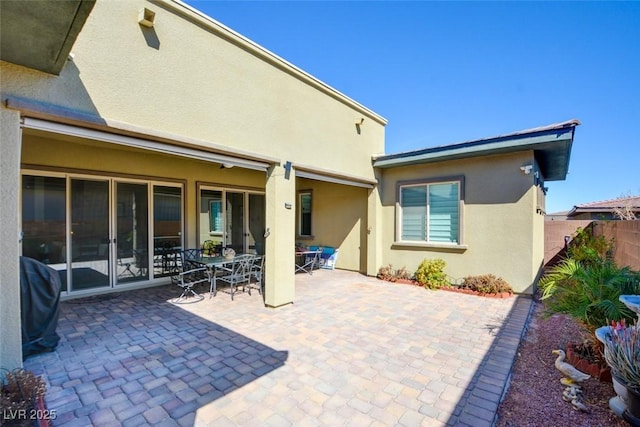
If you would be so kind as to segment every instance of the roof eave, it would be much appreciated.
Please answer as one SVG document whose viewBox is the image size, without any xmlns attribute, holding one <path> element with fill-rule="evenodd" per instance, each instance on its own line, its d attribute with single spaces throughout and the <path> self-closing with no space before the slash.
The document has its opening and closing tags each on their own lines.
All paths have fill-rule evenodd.
<svg viewBox="0 0 640 427">
<path fill-rule="evenodd" d="M 568 127 L 521 133 L 451 145 L 403 153 L 381 156 L 374 159 L 373 166 L 379 168 L 389 168 L 421 164 L 425 164 L 452 160 L 526 151 L 530 150 L 534 152 L 544 177 L 549 181 L 566 179 L 569 163 L 576 122 Z"/>
</svg>

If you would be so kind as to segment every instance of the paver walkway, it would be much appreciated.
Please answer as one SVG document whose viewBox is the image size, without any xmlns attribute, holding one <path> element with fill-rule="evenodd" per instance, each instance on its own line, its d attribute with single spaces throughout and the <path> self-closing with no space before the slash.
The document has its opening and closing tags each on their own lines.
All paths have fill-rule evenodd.
<svg viewBox="0 0 640 427">
<path fill-rule="evenodd" d="M 164 286 L 62 303 L 58 332 L 63 336 L 56 352 L 34 356 L 25 362 L 25 367 L 45 376 L 49 386 L 47 405 L 58 414 L 52 425 L 79 426 L 141 425 L 224 426 L 428 426 L 447 425 L 492 426 L 529 313 L 532 300 L 528 298 L 491 299 L 384 282 L 351 272 L 323 270 L 296 276 L 296 303 L 277 309 L 265 308 L 258 293 L 237 293 L 234 302 L 226 293 L 192 304 L 175 305 L 167 301 L 179 294 L 177 287 Z"/>
</svg>

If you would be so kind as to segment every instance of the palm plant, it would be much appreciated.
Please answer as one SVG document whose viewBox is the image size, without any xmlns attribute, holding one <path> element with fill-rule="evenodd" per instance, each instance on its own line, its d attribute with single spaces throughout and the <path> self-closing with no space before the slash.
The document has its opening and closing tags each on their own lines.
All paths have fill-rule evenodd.
<svg viewBox="0 0 640 427">
<path fill-rule="evenodd" d="M 595 262 L 583 263 L 568 257 L 550 270 L 540 282 L 543 300 L 547 300 L 547 306 L 549 311 L 567 314 L 579 320 L 592 332 L 599 326 L 608 324 L 611 320 L 618 321 L 624 319 L 629 322 L 634 321 L 635 315 L 624 303 L 619 301 L 619 296 L 623 294 L 637 294 L 640 290 L 633 273 L 628 267 L 617 267 L 614 262 L 605 259 Z"/>
</svg>

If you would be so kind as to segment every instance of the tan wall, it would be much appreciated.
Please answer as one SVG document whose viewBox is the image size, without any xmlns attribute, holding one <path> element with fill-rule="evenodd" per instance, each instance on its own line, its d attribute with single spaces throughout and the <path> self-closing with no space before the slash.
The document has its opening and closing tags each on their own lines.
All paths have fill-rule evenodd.
<svg viewBox="0 0 640 427">
<path fill-rule="evenodd" d="M 397 168 L 383 170 L 384 186 L 381 191 L 383 208 L 382 219 L 384 225 L 382 241 L 382 256 L 383 264 L 391 263 L 395 268 L 405 266 L 413 272 L 424 258 L 442 258 L 447 264 L 446 273 L 456 279 L 471 275 L 492 273 L 507 280 L 516 292 L 531 293 L 543 260 L 542 214 L 536 213 L 536 194 L 532 175 L 524 175 L 520 170 L 520 166 L 533 162 L 533 153 L 521 153 Z M 463 248 L 442 249 L 426 247 L 408 247 L 395 244 L 395 221 L 396 185 L 398 181 L 456 176 L 463 175 L 465 179 L 465 201 L 463 215 Z"/>
<path fill-rule="evenodd" d="M 544 263 L 545 265 L 563 249 L 565 245 L 565 236 L 574 236 L 574 235 L 578 228 L 586 228 L 592 221 L 590 220 L 547 220 L 544 224 Z"/>
<path fill-rule="evenodd" d="M 271 64 L 162 6 L 141 0 L 121 1 L 98 0 L 72 50 L 75 59 L 68 61 L 59 78 L 1 62 L 3 96 L 18 96 L 58 105 L 104 118 L 158 131 L 207 141 L 298 163 L 367 178 L 372 178 L 371 154 L 384 151 L 384 127 L 380 117 L 349 100 L 350 105 L 335 98 L 347 99 L 342 95 L 330 96 L 298 78 L 302 74 L 280 60 L 281 69 Z M 144 30 L 137 22 L 138 11 L 145 6 L 157 13 L 153 30 Z M 366 117 L 359 134 L 354 121 L 356 117 Z"/>
<path fill-rule="evenodd" d="M 19 261 L 18 214 L 19 185 L 20 131 L 18 120 L 18 114 L 0 108 L 0 139 L 1 143 L 0 156 L 0 198 L 1 202 L 0 207 L 0 288 L 2 295 L 0 299 L 0 367 L 10 370 L 22 366 L 21 333 L 21 319 Z"/>
<path fill-rule="evenodd" d="M 634 220 L 630 221 L 597 221 L 593 232 L 597 235 L 603 235 L 608 239 L 614 239 L 615 247 L 615 251 L 614 258 L 617 265 L 622 266 L 627 266 L 636 271 L 640 271 L 640 220 Z"/>
<path fill-rule="evenodd" d="M 366 233 L 368 189 L 306 179 L 298 179 L 296 191 L 312 190 L 312 228 L 313 238 L 302 238 L 297 236 L 296 241 L 306 245 L 330 246 L 340 248 L 336 267 L 338 268 L 366 273 L 366 254 L 367 250 Z M 296 231 L 298 226 L 296 221 Z"/>
</svg>

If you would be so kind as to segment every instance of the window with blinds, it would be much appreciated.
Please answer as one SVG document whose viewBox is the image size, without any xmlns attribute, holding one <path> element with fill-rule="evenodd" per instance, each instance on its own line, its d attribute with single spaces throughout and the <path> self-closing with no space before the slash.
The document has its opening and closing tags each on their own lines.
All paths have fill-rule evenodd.
<svg viewBox="0 0 640 427">
<path fill-rule="evenodd" d="M 459 243 L 460 217 L 459 207 L 460 195 L 460 182 L 442 182 L 440 183 L 416 184 L 400 186 L 400 232 L 402 241 L 418 241 L 434 243 Z"/>
</svg>

